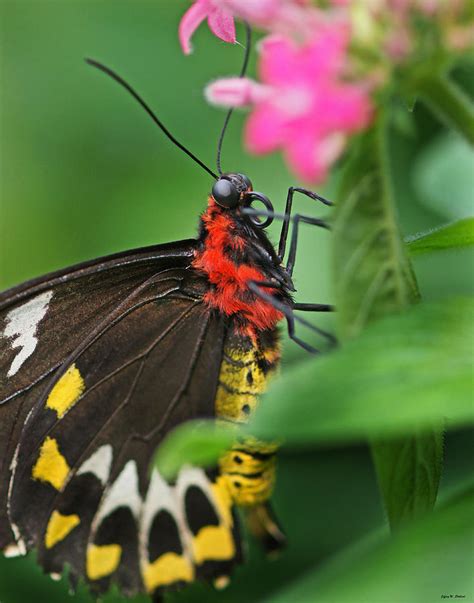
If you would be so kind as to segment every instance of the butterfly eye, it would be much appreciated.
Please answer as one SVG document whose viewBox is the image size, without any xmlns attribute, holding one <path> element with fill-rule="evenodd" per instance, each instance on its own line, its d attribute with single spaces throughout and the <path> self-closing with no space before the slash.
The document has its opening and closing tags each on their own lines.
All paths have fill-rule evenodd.
<svg viewBox="0 0 474 603">
<path fill-rule="evenodd" d="M 238 175 L 242 181 L 245 185 L 247 191 L 252 190 L 253 188 L 252 182 L 250 180 L 246 175 L 239 173 Z"/>
<path fill-rule="evenodd" d="M 212 195 L 217 204 L 226 208 L 233 208 L 238 205 L 240 198 L 240 193 L 236 187 L 231 181 L 224 178 L 221 178 L 216 181 L 212 188 Z"/>
</svg>

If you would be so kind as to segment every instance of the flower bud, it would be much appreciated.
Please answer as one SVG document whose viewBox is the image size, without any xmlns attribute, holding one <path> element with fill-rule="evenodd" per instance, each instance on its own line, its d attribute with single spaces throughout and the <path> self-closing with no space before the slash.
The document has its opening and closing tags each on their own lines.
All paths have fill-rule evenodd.
<svg viewBox="0 0 474 603">
<path fill-rule="evenodd" d="M 264 100 L 268 93 L 266 86 L 257 83 L 247 78 L 235 78 L 222 78 L 208 85 L 205 90 L 205 96 L 208 101 L 213 104 L 228 107 L 243 107 Z"/>
</svg>

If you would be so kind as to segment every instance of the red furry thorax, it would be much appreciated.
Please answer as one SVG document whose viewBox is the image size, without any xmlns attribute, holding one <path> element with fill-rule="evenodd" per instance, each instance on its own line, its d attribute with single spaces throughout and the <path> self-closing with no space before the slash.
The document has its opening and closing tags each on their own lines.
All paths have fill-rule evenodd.
<svg viewBox="0 0 474 603">
<path fill-rule="evenodd" d="M 238 316 L 242 333 L 255 339 L 259 331 L 273 329 L 283 317 L 282 313 L 277 310 L 269 303 L 259 298 L 249 291 L 248 281 L 267 281 L 265 274 L 255 266 L 244 263 L 237 263 L 230 258 L 227 250 L 232 250 L 234 256 L 246 249 L 247 241 L 236 233 L 236 225 L 228 211 L 220 208 L 211 197 L 207 209 L 202 218 L 203 223 L 207 233 L 203 249 L 196 252 L 193 267 L 205 273 L 212 286 L 211 290 L 204 297 L 205 302 L 227 316 Z M 265 290 L 271 295 L 272 289 Z"/>
</svg>

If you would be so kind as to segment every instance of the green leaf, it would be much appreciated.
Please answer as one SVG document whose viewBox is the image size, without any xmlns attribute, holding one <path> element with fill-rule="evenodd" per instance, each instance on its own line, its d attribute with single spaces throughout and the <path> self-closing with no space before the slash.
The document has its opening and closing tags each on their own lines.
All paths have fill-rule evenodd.
<svg viewBox="0 0 474 603">
<path fill-rule="evenodd" d="M 420 298 L 410 262 L 400 235 L 387 165 L 388 161 L 384 128 L 382 124 L 361 140 L 344 175 L 336 208 L 333 229 L 334 286 L 335 290 L 339 336 L 343 340 L 358 335 L 369 322 L 408 306 Z"/>
<path fill-rule="evenodd" d="M 416 79 L 413 84 L 413 89 L 434 113 L 449 127 L 453 128 L 467 140 L 471 145 L 474 144 L 474 104 L 470 98 L 464 93 L 462 89 L 453 82 L 444 74 L 439 74 L 431 71 Z"/>
<path fill-rule="evenodd" d="M 464 248 L 474 245 L 474 218 L 466 218 L 424 233 L 405 238 L 405 242 L 411 255 L 415 256 L 431 252 L 451 249 Z"/>
<path fill-rule="evenodd" d="M 410 177 L 417 197 L 425 207 L 445 217 L 448 222 L 471 217 L 472 213 L 472 192 L 474 188 L 474 148 L 455 133 L 448 131 L 441 134 L 420 149 L 415 159 Z"/>
<path fill-rule="evenodd" d="M 474 536 L 473 506 L 474 495 L 471 491 L 422 520 L 404 528 L 391 538 L 382 539 L 379 535 L 373 535 L 334 558 L 322 568 L 317 568 L 275 595 L 265 600 L 269 603 L 285 603 L 289 601 L 328 603 L 370 603 L 374 602 L 407 603 L 418 603 L 459 597 L 470 602 L 474 594 L 472 578 L 472 544 Z"/>
<path fill-rule="evenodd" d="M 185 463 L 199 466 L 213 466 L 222 454 L 231 447 L 236 438 L 236 428 L 232 426 L 218 426 L 212 421 L 197 421 L 186 422 L 170 432 L 157 450 L 154 460 L 154 465 L 166 479 L 173 479 Z"/>
<path fill-rule="evenodd" d="M 361 440 L 367 438 L 396 437 L 423 427 L 428 428 L 445 417 L 451 427 L 474 422 L 474 406 L 472 402 L 472 391 L 474 323 L 474 298 L 461 298 L 442 302 L 415 305 L 406 312 L 384 318 L 371 325 L 356 339 L 349 341 L 339 349 L 318 358 L 311 358 L 288 369 L 272 383 L 251 424 L 251 431 L 258 437 L 265 439 L 284 438 L 287 445 L 294 447 Z"/>
<path fill-rule="evenodd" d="M 419 293 L 412 266 L 399 230 L 390 169 L 389 126 L 387 115 L 382 111 L 375 127 L 363 139 L 344 175 L 335 214 L 334 237 L 334 275 L 340 339 L 345 341 L 357 335 L 372 321 L 404 309 L 419 300 Z M 427 468 L 417 452 L 422 449 L 434 461 L 427 469 L 436 494 L 439 481 L 442 449 L 438 446 L 428 450 L 440 436 L 437 431 L 410 436 L 420 441 L 414 445 L 399 440 L 396 451 L 392 442 L 386 447 L 382 442 L 372 443 L 372 450 L 381 490 L 391 526 L 395 526 L 401 517 L 409 517 L 405 501 L 417 501 L 416 508 L 433 506 L 434 500 L 427 490 L 418 490 L 420 483 L 415 476 Z M 400 472 L 397 453 L 404 452 L 405 463 Z M 383 343 L 377 352 L 385 357 L 389 351 Z M 387 400 L 387 392 L 379 390 L 379 395 Z M 392 409 L 385 407 L 386 412 L 390 413 Z M 401 402 L 394 400 L 394 407 Z M 413 504 L 409 509 L 415 511 Z"/>
<path fill-rule="evenodd" d="M 443 454 L 443 424 L 441 420 L 434 428 L 415 431 L 412 437 L 405 437 L 390 439 L 372 440 L 372 453 L 381 491 L 386 493 L 385 502 L 387 514 L 393 525 L 399 525 L 403 522 L 431 510 L 435 504 L 441 473 L 441 461 Z"/>
</svg>

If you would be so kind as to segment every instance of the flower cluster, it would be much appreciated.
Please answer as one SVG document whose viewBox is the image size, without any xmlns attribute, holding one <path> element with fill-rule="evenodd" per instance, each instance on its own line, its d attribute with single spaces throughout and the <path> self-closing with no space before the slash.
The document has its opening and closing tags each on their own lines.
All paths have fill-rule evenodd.
<svg viewBox="0 0 474 603">
<path fill-rule="evenodd" d="M 314 182 L 323 180 L 329 167 L 337 158 L 344 148 L 347 135 L 360 129 L 368 124 L 371 112 L 367 92 L 361 85 L 345 82 L 340 76 L 348 41 L 347 31 L 335 26 L 328 26 L 307 43 L 300 45 L 287 36 L 272 35 L 264 39 L 260 46 L 259 83 L 246 79 L 233 78 L 219 80 L 208 86 L 206 93 L 209 101 L 220 105 L 235 106 L 251 105 L 253 110 L 247 122 L 245 136 L 248 149 L 255 153 L 260 154 L 282 149 L 292 170 L 305 181 Z"/>
<path fill-rule="evenodd" d="M 326 0 L 323 7 L 317 7 L 309 0 L 195 0 L 180 22 L 179 37 L 184 53 L 191 53 L 191 37 L 198 26 L 206 19 L 213 34 L 227 42 L 236 43 L 235 19 L 242 20 L 268 33 L 259 44 L 258 81 L 234 77 L 217 80 L 206 88 L 208 102 L 227 107 L 251 107 L 251 112 L 246 125 L 245 140 L 249 151 L 260 154 L 281 150 L 294 173 L 307 182 L 322 182 L 331 166 L 343 152 L 351 135 L 368 127 L 375 114 L 373 92 L 389 80 L 394 69 L 414 53 L 417 40 L 415 24 L 420 17 L 430 19 L 439 25 L 444 37 L 441 43 L 458 49 L 469 44 L 469 32 L 459 24 L 468 0 Z"/>
<path fill-rule="evenodd" d="M 343 0 L 333 0 L 333 3 L 344 3 L 352 24 L 353 40 L 356 45 L 370 49 L 379 48 L 379 56 L 374 59 L 388 58 L 388 67 L 416 57 L 418 61 L 424 59 L 419 55 L 436 52 L 442 49 L 463 50 L 474 43 L 474 31 L 472 20 L 473 5 L 470 9 L 468 0 L 354 0 L 350 3 Z"/>
</svg>

